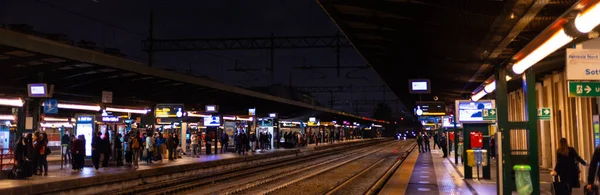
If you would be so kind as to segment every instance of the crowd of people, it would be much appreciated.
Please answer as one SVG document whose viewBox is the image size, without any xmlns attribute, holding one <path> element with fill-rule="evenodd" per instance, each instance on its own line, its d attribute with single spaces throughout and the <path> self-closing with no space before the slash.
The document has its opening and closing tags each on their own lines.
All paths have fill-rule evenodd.
<svg viewBox="0 0 600 195">
<path fill-rule="evenodd" d="M 145 162 L 148 166 L 155 163 L 162 163 L 163 158 L 173 161 L 186 155 L 181 147 L 181 142 L 177 133 L 167 133 L 147 131 L 143 132 L 132 130 L 123 135 L 111 130 L 103 132 L 97 131 L 88 141 L 84 135 L 76 135 L 66 131 L 60 140 L 62 151 L 55 151 L 61 154 L 64 160 L 64 165 L 69 165 L 74 172 L 82 171 L 86 163 L 86 151 L 91 152 L 91 164 L 95 173 L 110 166 L 124 166 L 134 169 L 139 168 L 139 161 Z M 254 132 L 248 133 L 244 131 L 237 131 L 231 136 L 224 132 L 218 137 L 215 131 L 204 133 L 199 132 L 191 132 L 189 140 L 182 140 L 189 143 L 190 157 L 200 157 L 202 150 L 208 155 L 212 154 L 213 148 L 218 149 L 216 141 L 220 143 L 220 153 L 227 153 L 230 139 L 233 139 L 233 151 L 238 154 L 243 155 L 249 152 L 262 152 L 277 148 L 289 148 L 305 146 L 309 144 L 332 143 L 338 141 L 356 138 L 350 133 L 350 137 L 328 132 L 313 132 L 303 133 L 287 131 L 272 134 L 271 132 L 258 129 Z M 27 178 L 36 175 L 48 175 L 48 167 L 47 156 L 52 152 L 48 146 L 48 137 L 45 132 L 38 131 L 21 136 L 15 146 L 15 166 L 12 171 L 16 178 Z"/>
</svg>

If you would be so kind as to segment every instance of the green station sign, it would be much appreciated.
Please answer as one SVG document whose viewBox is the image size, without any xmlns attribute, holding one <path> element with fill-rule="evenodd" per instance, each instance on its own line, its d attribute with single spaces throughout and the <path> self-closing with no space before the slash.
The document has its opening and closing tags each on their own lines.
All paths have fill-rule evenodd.
<svg viewBox="0 0 600 195">
<path fill-rule="evenodd" d="M 482 112 L 483 120 L 496 120 L 497 116 L 497 112 L 496 109 L 483 109 Z"/>
<path fill-rule="evenodd" d="M 569 90 L 569 97 L 595 97 L 600 96 L 600 82 L 588 82 L 574 81 L 570 81 L 568 82 Z"/>
<path fill-rule="evenodd" d="M 538 115 L 537 113 L 538 119 L 539 120 L 550 120 L 551 118 L 551 108 L 539 108 L 538 111 Z"/>
</svg>

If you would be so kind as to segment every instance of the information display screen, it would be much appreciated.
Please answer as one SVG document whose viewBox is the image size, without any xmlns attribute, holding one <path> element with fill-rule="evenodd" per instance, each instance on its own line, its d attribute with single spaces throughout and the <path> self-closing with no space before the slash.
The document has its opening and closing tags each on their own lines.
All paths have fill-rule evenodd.
<svg viewBox="0 0 600 195">
<path fill-rule="evenodd" d="M 432 101 L 417 101 L 416 104 L 415 113 L 420 114 L 416 111 L 421 110 L 420 115 L 425 116 L 442 116 L 446 115 L 446 107 L 444 102 Z"/>
<path fill-rule="evenodd" d="M 212 116 L 210 117 L 205 117 L 204 120 L 204 126 L 220 126 L 220 117 L 218 116 Z"/>
<path fill-rule="evenodd" d="M 183 116 L 183 105 L 181 104 L 157 104 L 156 108 L 155 109 L 155 117 L 160 118 L 179 118 Z"/>
<path fill-rule="evenodd" d="M 426 79 L 412 79 L 410 80 L 409 81 L 409 92 L 412 94 L 426 94 L 431 93 L 431 85 L 430 80 Z"/>
<path fill-rule="evenodd" d="M 47 97 L 47 85 L 43 83 L 40 83 L 36 84 L 29 84 L 28 87 L 28 93 L 29 97 Z"/>
<path fill-rule="evenodd" d="M 483 109 L 490 109 L 495 108 L 495 104 L 494 100 L 481 100 L 477 102 L 467 101 L 469 100 L 465 100 L 463 101 L 456 101 L 456 105 L 458 122 L 464 123 L 465 122 L 484 122 L 483 117 Z"/>
</svg>

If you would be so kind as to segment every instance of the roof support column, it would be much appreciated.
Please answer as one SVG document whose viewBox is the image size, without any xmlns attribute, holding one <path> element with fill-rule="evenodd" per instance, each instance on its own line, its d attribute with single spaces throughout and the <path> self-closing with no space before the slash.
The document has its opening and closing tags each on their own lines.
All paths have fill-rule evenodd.
<svg viewBox="0 0 600 195">
<path fill-rule="evenodd" d="M 511 163 L 510 140 L 510 129 L 508 126 L 508 101 L 507 82 L 505 78 L 508 70 L 504 67 L 497 64 L 495 68 L 496 90 L 496 100 L 497 118 L 498 132 L 495 140 L 500 143 L 498 146 L 500 146 L 497 157 L 498 162 L 496 167 L 497 177 L 497 195 L 508 195 L 512 194 L 511 185 L 513 183 L 510 165 Z"/>
<path fill-rule="evenodd" d="M 532 67 L 527 70 L 524 76 L 523 81 L 523 89 L 526 95 L 525 107 L 527 124 L 527 143 L 529 163 L 531 167 L 531 172 L 530 172 L 533 189 L 532 194 L 540 194 L 540 183 L 539 162 L 539 158 L 538 154 L 539 150 L 538 145 L 538 131 L 537 120 L 538 116 L 537 105 L 536 88 L 535 73 Z"/>
</svg>

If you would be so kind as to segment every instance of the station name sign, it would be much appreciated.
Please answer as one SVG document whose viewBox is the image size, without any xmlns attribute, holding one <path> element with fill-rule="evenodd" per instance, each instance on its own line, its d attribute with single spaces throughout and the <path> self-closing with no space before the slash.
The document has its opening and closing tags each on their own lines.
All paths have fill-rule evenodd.
<svg viewBox="0 0 600 195">
<path fill-rule="evenodd" d="M 567 80 L 600 80 L 600 50 L 596 49 L 576 49 L 568 48 L 566 54 L 566 74 Z"/>
</svg>

